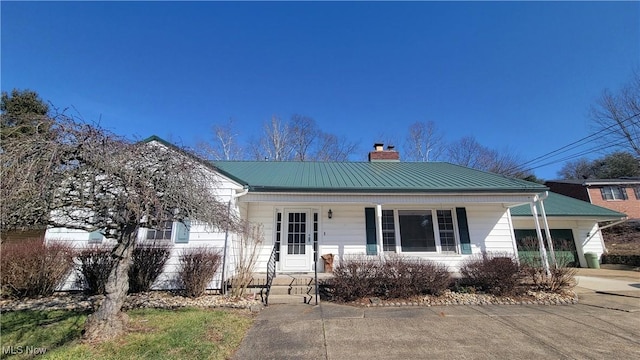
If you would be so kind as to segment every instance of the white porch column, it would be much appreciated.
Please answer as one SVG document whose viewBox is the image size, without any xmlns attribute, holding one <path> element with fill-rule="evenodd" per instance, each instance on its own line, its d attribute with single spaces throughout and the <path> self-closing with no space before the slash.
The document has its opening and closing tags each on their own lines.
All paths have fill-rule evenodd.
<svg viewBox="0 0 640 360">
<path fill-rule="evenodd" d="M 384 249 L 383 245 L 382 224 L 382 205 L 380 204 L 376 204 L 376 238 L 377 242 L 378 254 L 380 257 L 381 261 L 384 261 Z"/>
<path fill-rule="evenodd" d="M 556 260 L 553 244 L 547 217 L 542 199 L 539 200 L 540 210 L 547 239 L 547 244 L 552 263 L 556 269 L 558 268 L 557 259 Z"/>
<path fill-rule="evenodd" d="M 544 269 L 547 276 L 550 276 L 550 272 L 549 265 L 544 244 L 542 233 L 538 217 L 537 207 L 534 200 L 534 202 L 530 203 L 531 211 L 534 218 L 539 245 L 540 253 Z"/>
</svg>

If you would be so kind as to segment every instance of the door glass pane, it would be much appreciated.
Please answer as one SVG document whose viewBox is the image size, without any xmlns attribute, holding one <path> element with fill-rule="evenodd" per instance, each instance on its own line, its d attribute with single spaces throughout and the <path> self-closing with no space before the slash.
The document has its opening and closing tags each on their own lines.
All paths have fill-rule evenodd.
<svg viewBox="0 0 640 360">
<path fill-rule="evenodd" d="M 436 252 L 435 238 L 433 228 L 433 221 L 431 211 L 427 210 L 398 210 L 402 252 Z"/>
<path fill-rule="evenodd" d="M 275 239 L 276 254 L 275 259 L 276 257 L 276 261 L 280 261 L 280 250 L 281 242 L 282 222 L 282 213 L 278 212 L 277 214 L 276 231 L 276 241 Z"/>
<path fill-rule="evenodd" d="M 287 241 L 288 254 L 305 254 L 306 236 L 306 213 L 289 213 L 289 219 Z"/>
</svg>

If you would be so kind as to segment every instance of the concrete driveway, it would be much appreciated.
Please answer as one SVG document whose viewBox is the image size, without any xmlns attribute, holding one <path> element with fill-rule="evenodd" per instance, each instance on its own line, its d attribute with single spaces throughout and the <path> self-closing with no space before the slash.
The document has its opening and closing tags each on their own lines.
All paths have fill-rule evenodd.
<svg viewBox="0 0 640 360">
<path fill-rule="evenodd" d="M 236 359 L 512 359 L 640 359 L 640 297 L 597 293 L 598 289 L 578 288 L 581 304 L 548 306 L 540 305 L 504 305 L 368 308 L 359 308 L 323 302 L 318 306 L 299 304 L 273 305 L 262 311 L 235 355 Z M 590 304 L 581 303 L 584 296 L 591 297 Z M 623 299 L 620 307 L 614 304 Z"/>
</svg>

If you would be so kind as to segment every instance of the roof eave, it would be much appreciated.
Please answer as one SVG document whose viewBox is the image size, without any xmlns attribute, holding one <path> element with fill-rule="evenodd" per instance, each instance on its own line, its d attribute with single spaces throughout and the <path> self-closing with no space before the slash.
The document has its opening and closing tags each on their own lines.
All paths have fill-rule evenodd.
<svg viewBox="0 0 640 360">
<path fill-rule="evenodd" d="M 388 194 L 409 193 L 413 194 L 420 193 L 434 193 L 443 194 L 447 193 L 452 194 L 460 193 L 505 194 L 505 193 L 512 194 L 517 193 L 536 194 L 548 190 L 548 188 L 514 189 L 512 188 L 496 188 L 456 189 L 418 189 L 396 188 L 387 188 L 383 189 L 377 188 L 329 188 L 289 187 L 255 186 L 250 186 L 249 190 L 253 192 L 268 193 L 272 192 L 277 193 L 285 193 L 289 192 L 302 193 L 373 193 Z"/>
</svg>

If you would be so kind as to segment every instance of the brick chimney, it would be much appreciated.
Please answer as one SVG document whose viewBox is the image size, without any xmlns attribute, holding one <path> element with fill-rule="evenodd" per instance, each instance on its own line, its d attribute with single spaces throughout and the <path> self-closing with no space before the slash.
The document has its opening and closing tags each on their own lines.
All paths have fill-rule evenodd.
<svg viewBox="0 0 640 360">
<path fill-rule="evenodd" d="M 400 161 L 399 152 L 395 150 L 395 147 L 391 145 L 388 145 L 386 151 L 384 148 L 384 143 L 374 143 L 374 150 L 369 153 L 368 158 L 370 162 L 379 162 L 388 161 L 395 162 Z"/>
</svg>

